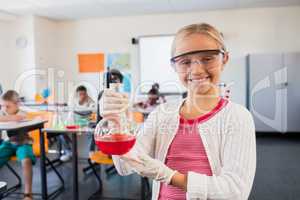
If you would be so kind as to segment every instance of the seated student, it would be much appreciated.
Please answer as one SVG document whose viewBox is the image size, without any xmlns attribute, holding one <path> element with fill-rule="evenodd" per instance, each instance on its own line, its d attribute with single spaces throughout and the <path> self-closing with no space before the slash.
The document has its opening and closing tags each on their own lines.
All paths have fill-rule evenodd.
<svg viewBox="0 0 300 200">
<path fill-rule="evenodd" d="M 73 102 L 72 106 L 76 109 L 76 108 L 83 109 L 91 109 L 95 108 L 96 105 L 94 100 L 89 96 L 87 92 L 87 88 L 85 86 L 81 85 L 82 86 L 78 86 L 76 90 L 76 96 Z"/>
<path fill-rule="evenodd" d="M 60 155 L 60 159 L 62 162 L 66 162 L 70 160 L 71 160 L 72 156 L 71 145 L 71 139 L 67 136 L 69 135 L 64 134 L 60 134 L 58 137 L 58 140 L 62 146 L 62 150 L 63 152 L 61 156 Z"/>
<path fill-rule="evenodd" d="M 79 110 L 82 109 L 82 110 L 87 109 L 94 109 L 95 107 L 95 103 L 93 99 L 88 95 L 86 86 L 81 85 L 77 87 L 76 92 L 76 96 L 72 102 L 70 104 L 70 108 L 71 106 L 74 110 L 79 109 Z M 63 149 L 63 154 L 60 158 L 61 161 L 65 162 L 69 161 L 72 157 L 71 144 L 70 146 L 71 141 L 69 137 L 65 134 L 61 134 L 60 136 L 59 134 L 59 141 L 62 145 Z"/>
<path fill-rule="evenodd" d="M 160 95 L 159 90 L 159 86 L 156 82 L 155 84 L 153 84 L 151 89 L 149 90 L 148 95 L 148 99 L 145 101 L 139 102 L 134 105 L 134 107 L 140 108 L 150 112 L 156 108 L 156 106 L 157 106 L 162 103 L 165 103 L 166 101 L 164 97 Z"/>
<path fill-rule="evenodd" d="M 25 181 L 24 200 L 32 200 L 32 165 L 37 161 L 33 153 L 32 146 L 32 141 L 27 133 L 20 133 L 16 134 L 15 132 L 7 132 L 7 137 L 8 136 L 9 140 L 5 141 L 4 140 L 0 146 L 0 168 L 7 163 L 12 156 L 16 155 L 18 159 L 22 164 L 23 174 Z M 0 122 L 20 121 L 26 119 L 26 113 L 19 108 L 19 104 L 20 100 L 19 96 L 17 92 L 12 90 L 10 90 L 3 94 L 2 99 L 2 109 L 0 112 Z"/>
</svg>

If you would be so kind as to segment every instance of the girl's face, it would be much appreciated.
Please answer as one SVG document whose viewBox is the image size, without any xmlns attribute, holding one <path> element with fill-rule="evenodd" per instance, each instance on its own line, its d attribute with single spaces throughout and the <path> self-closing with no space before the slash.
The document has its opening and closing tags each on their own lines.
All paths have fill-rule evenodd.
<svg viewBox="0 0 300 200">
<path fill-rule="evenodd" d="M 220 50 L 221 48 L 219 44 L 213 39 L 203 34 L 192 34 L 182 38 L 177 39 L 176 46 L 175 55 L 184 55 L 177 58 L 173 64 L 183 85 L 187 88 L 189 93 L 200 95 L 209 95 L 216 94 L 220 77 L 224 66 L 228 60 L 228 53 L 221 53 L 217 51 L 204 51 L 207 50 Z M 199 51 L 198 53 L 187 54 L 185 53 L 192 52 L 196 52 Z"/>
</svg>

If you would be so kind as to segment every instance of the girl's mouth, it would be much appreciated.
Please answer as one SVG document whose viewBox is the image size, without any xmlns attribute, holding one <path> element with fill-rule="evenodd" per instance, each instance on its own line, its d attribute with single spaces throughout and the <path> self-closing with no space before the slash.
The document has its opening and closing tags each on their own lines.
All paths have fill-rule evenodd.
<svg viewBox="0 0 300 200">
<path fill-rule="evenodd" d="M 196 83 L 200 84 L 206 82 L 210 79 L 210 76 L 200 76 L 202 77 L 198 76 L 200 77 L 195 77 L 189 76 L 188 79 L 189 82 Z"/>
</svg>

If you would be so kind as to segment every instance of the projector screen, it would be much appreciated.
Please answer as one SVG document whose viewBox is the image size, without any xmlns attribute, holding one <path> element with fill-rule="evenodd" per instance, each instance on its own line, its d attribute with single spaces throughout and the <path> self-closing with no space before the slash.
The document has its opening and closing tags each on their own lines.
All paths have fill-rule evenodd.
<svg viewBox="0 0 300 200">
<path fill-rule="evenodd" d="M 181 93 L 185 91 L 178 78 L 177 74 L 171 66 L 170 62 L 171 54 L 171 47 L 174 36 L 146 36 L 139 38 L 139 43 L 140 77 L 140 85 L 139 85 L 141 93 L 147 93 L 151 87 L 152 83 L 160 83 L 160 93 Z"/>
</svg>

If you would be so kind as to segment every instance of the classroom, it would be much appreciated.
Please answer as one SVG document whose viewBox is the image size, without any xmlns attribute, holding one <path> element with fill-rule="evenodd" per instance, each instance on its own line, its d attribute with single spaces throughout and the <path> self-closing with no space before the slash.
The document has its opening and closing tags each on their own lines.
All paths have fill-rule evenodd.
<svg viewBox="0 0 300 200">
<path fill-rule="evenodd" d="M 210 1 L 188 0 L 61 0 L 0 0 L 0 200 L 51 200 L 200 200 L 300 200 L 300 77 L 300 0 L 216 0 Z"/>
</svg>

